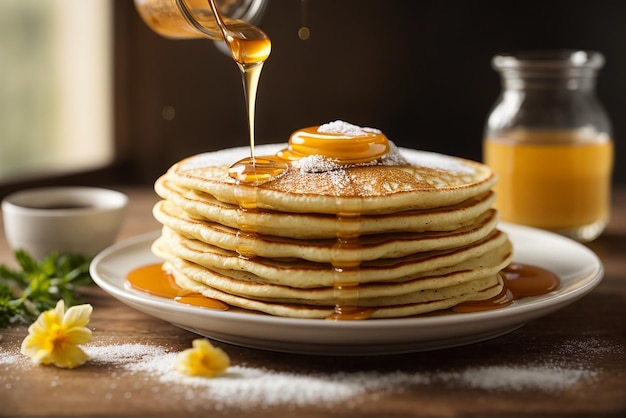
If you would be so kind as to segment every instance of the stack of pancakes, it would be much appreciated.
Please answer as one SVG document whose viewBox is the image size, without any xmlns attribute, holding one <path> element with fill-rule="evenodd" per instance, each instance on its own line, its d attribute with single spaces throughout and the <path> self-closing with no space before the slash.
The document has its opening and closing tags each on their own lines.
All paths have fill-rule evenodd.
<svg viewBox="0 0 626 418">
<path fill-rule="evenodd" d="M 492 207 L 495 197 L 491 189 L 497 179 L 489 168 L 479 163 L 439 154 L 396 148 L 392 144 L 390 152 L 375 161 L 358 165 L 340 165 L 316 155 L 290 162 L 282 174 L 260 185 L 238 183 L 229 176 L 229 165 L 249 155 L 249 148 L 238 148 L 196 155 L 176 163 L 155 184 L 155 190 L 162 199 L 154 207 L 154 216 L 163 226 L 162 234 L 153 244 L 152 251 L 164 260 L 164 267 L 182 288 L 222 301 L 232 306 L 284 317 L 329 318 L 346 306 L 366 312 L 365 317 L 378 318 L 405 317 L 453 307 L 459 303 L 493 298 L 503 291 L 503 282 L 498 272 L 511 262 L 512 248 L 506 235 L 497 229 L 498 214 Z M 284 145 L 257 146 L 256 155 L 272 155 L 282 149 Z"/>
</svg>

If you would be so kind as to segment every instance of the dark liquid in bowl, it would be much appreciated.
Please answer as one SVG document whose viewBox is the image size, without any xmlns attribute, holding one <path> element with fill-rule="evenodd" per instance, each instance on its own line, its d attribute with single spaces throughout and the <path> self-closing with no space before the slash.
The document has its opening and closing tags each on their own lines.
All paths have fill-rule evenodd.
<svg viewBox="0 0 626 418">
<path fill-rule="evenodd" d="M 79 209 L 86 209 L 94 206 L 82 204 L 69 204 L 57 204 L 37 206 L 33 205 L 24 205 L 24 207 L 35 209 L 48 210 L 56 210 Z"/>
</svg>

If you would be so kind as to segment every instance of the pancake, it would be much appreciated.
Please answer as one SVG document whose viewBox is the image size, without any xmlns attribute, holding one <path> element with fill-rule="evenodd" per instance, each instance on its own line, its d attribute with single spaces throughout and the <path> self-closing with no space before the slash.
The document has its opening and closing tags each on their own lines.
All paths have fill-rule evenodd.
<svg viewBox="0 0 626 418">
<path fill-rule="evenodd" d="M 497 211 L 490 209 L 475 218 L 472 223 L 452 231 L 410 232 L 377 234 L 360 236 L 358 248 L 334 248 L 336 237 L 316 240 L 312 239 L 301 240 L 276 236 L 241 234 L 240 230 L 215 222 L 190 217 L 184 210 L 169 201 L 160 201 L 154 206 L 153 215 L 161 223 L 182 236 L 194 239 L 231 251 L 237 251 L 255 254 L 256 256 L 282 259 L 295 258 L 324 263 L 331 263 L 332 252 L 343 251 L 342 258 L 365 261 L 383 258 L 395 258 L 421 252 L 461 247 L 484 238 L 495 229 L 498 221 Z"/>
<path fill-rule="evenodd" d="M 337 238 L 337 215 L 310 213 L 288 213 L 268 210 L 258 211 L 242 211 L 239 206 L 222 202 L 206 193 L 184 188 L 171 182 L 168 177 L 160 177 L 155 184 L 155 189 L 158 195 L 180 208 L 193 218 L 211 221 L 234 228 L 241 229 L 244 225 L 254 232 L 265 235 L 271 235 L 302 239 L 320 239 Z M 391 214 L 365 215 L 358 218 L 358 233 L 362 235 L 397 232 L 454 231 L 471 224 L 483 213 L 492 208 L 496 195 L 490 190 L 450 206 L 430 209 L 401 211 Z"/>
<path fill-rule="evenodd" d="M 377 165 L 365 165 L 349 166 L 319 173 L 319 165 L 300 163 L 275 179 L 258 186 L 237 186 L 246 189 L 253 188 L 257 208 L 290 213 L 323 213 L 335 215 L 345 207 L 358 207 L 361 214 L 379 214 L 444 207 L 458 204 L 474 196 L 483 194 L 491 189 L 497 180 L 495 174 L 486 166 L 476 162 L 440 154 L 413 150 L 403 148 L 399 150 L 392 148 L 392 152 Z M 205 153 L 190 157 L 172 166 L 166 174 L 167 180 L 179 186 L 207 193 L 222 202 L 237 206 L 239 202 L 235 193 L 235 180 L 228 175 L 229 166 L 234 162 L 249 155 L 249 148 L 240 147 L 211 153 Z M 260 155 L 273 154 L 285 148 L 287 144 L 275 144 L 256 147 L 256 153 Z"/>
</svg>

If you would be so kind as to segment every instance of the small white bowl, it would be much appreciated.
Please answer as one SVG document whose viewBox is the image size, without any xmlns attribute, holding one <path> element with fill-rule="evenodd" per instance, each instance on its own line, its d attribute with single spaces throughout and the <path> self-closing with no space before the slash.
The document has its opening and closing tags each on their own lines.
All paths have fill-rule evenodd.
<svg viewBox="0 0 626 418">
<path fill-rule="evenodd" d="M 102 250 L 114 243 L 123 223 L 125 211 L 128 204 L 128 197 L 119 191 L 93 187 L 63 186 L 65 187 L 48 187 L 22 190 L 11 194 L 3 199 L 1 206 L 6 239 L 13 250 L 23 249 L 36 259 L 39 260 L 55 251 L 59 253 L 69 252 L 81 254 L 87 257 L 92 257 Z"/>
</svg>

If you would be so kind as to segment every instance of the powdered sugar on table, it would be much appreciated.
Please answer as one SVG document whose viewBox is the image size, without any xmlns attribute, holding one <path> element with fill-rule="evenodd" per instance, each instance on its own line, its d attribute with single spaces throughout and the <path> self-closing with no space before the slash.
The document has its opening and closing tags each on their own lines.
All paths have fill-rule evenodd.
<svg viewBox="0 0 626 418">
<path fill-rule="evenodd" d="M 523 390 L 535 390 L 557 394 L 578 385 L 591 385 L 602 376 L 602 370 L 592 366 L 603 354 L 624 352 L 622 347 L 597 339 L 568 340 L 545 355 L 540 363 L 506 364 L 458 367 L 453 370 L 429 371 L 380 371 L 370 370 L 349 372 L 313 373 L 274 370 L 234 363 L 222 376 L 214 378 L 191 377 L 176 372 L 174 365 L 178 352 L 157 345 L 141 344 L 87 344 L 84 349 L 90 358 L 83 368 L 97 367 L 99 373 L 108 373 L 110 382 L 109 390 L 101 395 L 106 399 L 130 398 L 134 396 L 153 396 L 156 403 L 163 399 L 183 401 L 181 405 L 188 410 L 206 409 L 213 410 L 249 410 L 279 406 L 331 408 L 339 404 L 355 407 L 361 403 L 387 395 L 399 394 L 408 388 L 435 384 L 443 388 L 462 387 L 491 392 L 511 392 Z M 18 390 L 22 381 L 12 380 L 16 368 L 32 367 L 35 374 L 39 366 L 32 365 L 28 358 L 19 354 L 19 347 L 0 347 L 0 384 L 5 391 Z M 133 391 L 115 392 L 122 385 L 114 382 L 133 377 L 135 382 Z M 63 378 L 71 379 L 73 371 L 51 381 L 51 397 L 55 388 L 63 386 Z"/>
</svg>

